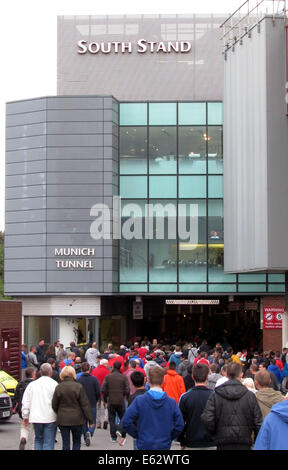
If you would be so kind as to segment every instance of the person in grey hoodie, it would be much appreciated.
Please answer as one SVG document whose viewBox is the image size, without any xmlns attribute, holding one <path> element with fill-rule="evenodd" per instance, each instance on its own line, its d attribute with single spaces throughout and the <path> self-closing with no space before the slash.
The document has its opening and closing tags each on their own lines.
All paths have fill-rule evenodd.
<svg viewBox="0 0 288 470">
<path fill-rule="evenodd" d="M 284 397 L 280 391 L 277 391 L 270 387 L 271 380 L 270 373 L 266 370 L 260 370 L 255 376 L 255 384 L 258 391 L 257 391 L 255 395 L 262 413 L 263 419 L 267 416 L 271 409 L 273 405 L 284 400 Z"/>
<path fill-rule="evenodd" d="M 207 387 L 208 389 L 213 390 L 215 389 L 216 384 L 217 380 L 223 377 L 222 375 L 216 372 L 217 370 L 217 364 L 210 364 L 209 366 L 210 372 L 208 376 Z"/>
<path fill-rule="evenodd" d="M 89 365 L 94 368 L 98 366 L 98 363 L 97 358 L 100 353 L 98 349 L 97 350 L 97 345 L 95 341 L 92 345 L 92 347 L 88 348 L 85 354 L 85 358 Z"/>
</svg>

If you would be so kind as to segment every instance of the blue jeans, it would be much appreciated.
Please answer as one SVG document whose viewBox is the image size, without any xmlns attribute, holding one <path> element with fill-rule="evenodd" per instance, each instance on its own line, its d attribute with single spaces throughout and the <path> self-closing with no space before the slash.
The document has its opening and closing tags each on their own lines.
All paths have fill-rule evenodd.
<svg viewBox="0 0 288 470">
<path fill-rule="evenodd" d="M 81 446 L 81 438 L 83 425 L 65 426 L 63 426 L 59 425 L 60 433 L 61 431 L 62 443 L 62 450 L 70 450 L 70 432 L 72 433 L 72 437 L 73 443 L 72 450 L 80 450 Z"/>
<path fill-rule="evenodd" d="M 56 422 L 52 422 L 50 423 L 33 423 L 35 435 L 34 446 L 34 450 L 54 450 L 55 440 L 57 427 Z"/>
<path fill-rule="evenodd" d="M 83 425 L 83 434 L 85 438 L 85 434 L 89 431 L 91 435 L 91 437 L 93 436 L 96 426 L 97 409 L 96 408 L 92 408 L 92 410 L 94 426 L 90 428 L 89 426 L 88 428 L 88 422 L 86 418 Z"/>
</svg>

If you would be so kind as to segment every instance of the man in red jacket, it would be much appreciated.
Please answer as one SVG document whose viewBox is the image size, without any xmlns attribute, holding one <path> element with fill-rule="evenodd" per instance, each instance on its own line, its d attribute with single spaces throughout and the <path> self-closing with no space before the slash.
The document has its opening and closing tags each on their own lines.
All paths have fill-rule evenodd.
<svg viewBox="0 0 288 470">
<path fill-rule="evenodd" d="M 115 353 L 109 355 L 108 365 L 112 370 L 115 362 L 119 362 L 121 363 L 121 367 L 120 372 L 123 374 L 125 370 L 124 363 L 124 358 L 122 356 L 118 355 Z"/>
<path fill-rule="evenodd" d="M 97 406 L 96 425 L 98 429 L 101 429 L 102 423 L 102 415 L 104 416 L 103 427 L 103 429 L 107 429 L 108 425 L 108 412 L 107 405 L 105 405 L 102 399 L 104 395 L 101 395 L 101 400 L 97 401 Z M 92 375 L 97 378 L 100 384 L 100 388 L 102 388 L 102 385 L 104 380 L 106 376 L 110 374 L 110 370 L 108 366 L 108 360 L 104 359 L 101 359 L 99 365 L 96 367 L 92 369 L 91 374 Z"/>
</svg>

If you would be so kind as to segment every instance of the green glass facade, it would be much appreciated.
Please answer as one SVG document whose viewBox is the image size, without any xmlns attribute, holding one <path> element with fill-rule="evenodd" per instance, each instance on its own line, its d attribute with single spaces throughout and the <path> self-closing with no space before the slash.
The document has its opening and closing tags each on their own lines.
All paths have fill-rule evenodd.
<svg viewBox="0 0 288 470">
<path fill-rule="evenodd" d="M 119 133 L 120 149 L 119 162 L 120 194 L 125 211 L 122 215 L 122 231 L 129 223 L 130 212 L 128 204 L 137 204 L 141 209 L 138 214 L 133 213 L 135 223 L 133 229 L 134 236 L 129 239 L 121 238 L 120 243 L 120 259 L 119 290 L 123 293 L 256 293 L 285 293 L 285 274 L 224 274 L 223 173 L 223 149 L 222 102 L 142 102 L 140 103 L 120 103 L 120 122 Z M 191 204 L 197 208 L 197 242 L 189 240 L 179 234 L 179 220 L 182 215 L 188 216 Z M 147 222 L 144 217 L 147 204 L 153 205 L 153 211 L 150 215 L 147 238 Z M 157 239 L 160 216 L 165 237 Z M 156 203 L 161 204 L 161 208 L 155 208 Z M 173 222 L 176 228 L 173 233 Z"/>
</svg>

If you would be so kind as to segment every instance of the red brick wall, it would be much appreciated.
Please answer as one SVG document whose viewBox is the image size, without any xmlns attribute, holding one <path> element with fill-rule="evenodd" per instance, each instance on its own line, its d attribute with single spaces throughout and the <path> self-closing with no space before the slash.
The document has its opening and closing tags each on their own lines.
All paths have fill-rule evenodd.
<svg viewBox="0 0 288 470">
<path fill-rule="evenodd" d="M 272 351 L 282 350 L 282 329 L 263 329 L 263 351 L 267 351 L 274 350 Z M 285 301 L 284 297 L 264 297 L 262 300 L 262 304 L 263 308 L 266 307 L 285 307 Z"/>
</svg>

